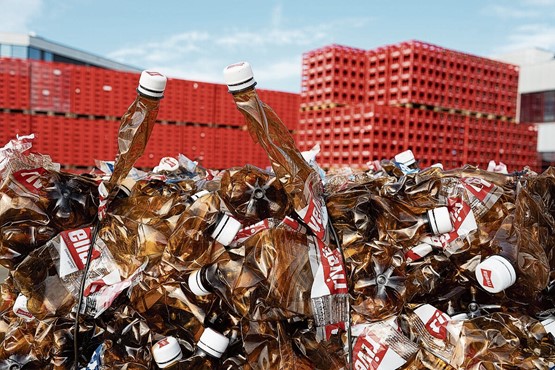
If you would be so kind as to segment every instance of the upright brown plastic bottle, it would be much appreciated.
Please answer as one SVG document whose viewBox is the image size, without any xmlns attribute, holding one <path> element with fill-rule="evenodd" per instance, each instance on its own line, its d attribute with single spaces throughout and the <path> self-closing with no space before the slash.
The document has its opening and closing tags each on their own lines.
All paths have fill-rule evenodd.
<svg viewBox="0 0 555 370">
<path fill-rule="evenodd" d="M 243 114 L 252 138 L 261 145 L 268 155 L 273 171 L 288 195 L 292 207 L 300 218 L 308 227 L 315 238 L 317 253 L 313 261 L 316 265 L 311 295 L 315 322 L 318 327 L 323 328 L 327 325 L 348 322 L 348 290 L 342 253 L 338 241 L 332 242 L 330 236 L 331 232 L 324 200 L 324 188 L 319 173 L 308 164 L 296 146 L 292 135 L 274 111 L 260 100 L 255 88 L 256 82 L 250 64 L 245 61 L 227 66 L 224 70 L 224 78 L 238 110 Z"/>
<path fill-rule="evenodd" d="M 141 74 L 135 100 L 129 107 L 126 112 L 122 117 L 118 134 L 118 155 L 115 162 L 114 169 L 109 180 L 101 184 L 99 190 L 102 200 L 99 211 L 99 215 L 103 216 L 106 207 L 115 196 L 118 190 L 117 188 L 128 175 L 130 170 L 138 159 L 144 152 L 147 143 L 155 124 L 160 105 L 160 101 L 163 97 L 167 79 L 163 74 L 155 71 L 145 70 Z"/>
</svg>

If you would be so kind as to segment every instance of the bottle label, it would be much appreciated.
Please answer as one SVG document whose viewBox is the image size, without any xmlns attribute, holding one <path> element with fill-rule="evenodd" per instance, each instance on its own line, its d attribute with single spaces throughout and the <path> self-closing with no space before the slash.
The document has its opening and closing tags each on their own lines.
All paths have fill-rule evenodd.
<svg viewBox="0 0 555 370">
<path fill-rule="evenodd" d="M 447 325 L 449 321 L 449 317 L 443 312 L 428 304 L 424 304 L 416 309 L 414 312 L 420 319 L 423 322 L 427 332 L 434 337 L 441 340 L 445 340 L 447 337 Z"/>
<path fill-rule="evenodd" d="M 360 336 L 358 336 L 353 349 L 353 368 L 357 370 L 392 370 L 397 369 L 406 363 L 408 358 L 410 358 L 418 349 L 415 344 L 394 329 L 390 325 L 380 323 L 366 327 Z"/>
<path fill-rule="evenodd" d="M 61 239 L 59 246 L 60 259 L 59 272 L 59 276 L 62 278 L 77 271 L 84 269 L 87 259 L 88 252 L 91 247 L 91 227 L 86 228 L 60 232 Z M 100 256 L 100 252 L 94 248 L 90 258 L 94 260 Z"/>
<path fill-rule="evenodd" d="M 229 245 L 229 247 L 234 247 L 242 243 L 252 236 L 261 231 L 274 227 L 275 223 L 274 219 L 265 219 L 256 223 L 240 229 L 233 240 Z"/>
<path fill-rule="evenodd" d="M 36 168 L 34 169 L 23 170 L 13 173 L 13 177 L 17 183 L 21 185 L 31 193 L 35 194 L 39 194 L 44 186 L 41 181 L 41 177 L 49 171 L 43 168 Z"/>
</svg>

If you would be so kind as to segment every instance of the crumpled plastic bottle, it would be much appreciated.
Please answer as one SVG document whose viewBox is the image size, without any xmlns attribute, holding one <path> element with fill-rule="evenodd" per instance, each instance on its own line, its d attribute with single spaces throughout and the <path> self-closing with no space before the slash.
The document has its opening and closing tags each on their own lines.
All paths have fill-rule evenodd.
<svg viewBox="0 0 555 370">
<path fill-rule="evenodd" d="M 221 186 L 218 192 L 221 198 L 225 203 L 232 214 L 243 224 L 248 225 L 268 218 L 279 219 L 283 219 L 286 215 L 290 213 L 288 197 L 277 178 L 272 174 L 251 165 L 247 165 L 241 168 L 226 170 L 221 177 Z"/>
<path fill-rule="evenodd" d="M 67 229 L 72 229 L 90 225 L 93 221 L 98 208 L 98 183 L 89 177 L 59 172 L 59 166 L 54 165 L 48 157 L 9 150 L 7 154 L 0 149 L 0 157 L 5 156 L 8 161 L 6 166 L 0 174 L 1 181 L 0 192 L 0 263 L 11 270 L 33 250 L 41 246 L 61 231 Z"/>
<path fill-rule="evenodd" d="M 326 326 L 341 323 L 348 323 L 348 289 L 346 283 L 343 257 L 338 240 L 332 241 L 331 232 L 324 200 L 324 189 L 319 172 L 308 164 L 296 146 L 293 138 L 287 128 L 272 109 L 261 101 L 255 88 L 256 83 L 249 63 L 241 62 L 227 66 L 224 70 L 224 78 L 237 108 L 243 115 L 252 138 L 261 145 L 268 155 L 273 171 L 287 193 L 292 207 L 297 215 L 314 235 L 318 247 L 316 257 L 311 261 L 318 266 L 315 270 L 311 294 L 315 323 L 321 330 L 323 338 Z"/>
<path fill-rule="evenodd" d="M 313 274 L 309 255 L 316 252 L 314 243 L 310 249 L 308 236 L 282 227 L 262 230 L 253 235 L 236 248 L 220 255 L 214 262 L 203 266 L 190 275 L 188 281 L 190 289 L 199 296 L 215 294 L 222 298 L 239 317 L 260 321 L 278 320 L 296 317 L 310 317 L 314 315 L 310 297 L 313 280 Z"/>
</svg>

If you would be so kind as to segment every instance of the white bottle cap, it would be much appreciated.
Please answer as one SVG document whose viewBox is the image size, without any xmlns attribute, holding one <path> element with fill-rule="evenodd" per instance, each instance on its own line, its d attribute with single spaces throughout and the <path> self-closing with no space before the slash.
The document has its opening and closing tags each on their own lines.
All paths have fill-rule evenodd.
<svg viewBox="0 0 555 370">
<path fill-rule="evenodd" d="M 248 62 L 240 62 L 227 66 L 224 70 L 224 80 L 228 87 L 230 92 L 237 92 L 248 88 L 256 85 L 256 80 L 255 82 L 251 66 Z"/>
<path fill-rule="evenodd" d="M 22 294 L 19 294 L 13 305 L 13 312 L 18 316 L 22 318 L 26 321 L 31 321 L 35 318 L 34 317 L 28 310 L 27 305 L 27 297 Z"/>
<path fill-rule="evenodd" d="M 405 151 L 398 154 L 394 157 L 395 162 L 403 164 L 406 166 L 410 166 L 412 164 L 416 162 L 413 152 L 409 149 Z"/>
<path fill-rule="evenodd" d="M 543 325 L 546 332 L 552 334 L 554 337 L 555 335 L 555 317 L 552 316 L 540 322 Z"/>
<path fill-rule="evenodd" d="M 487 292 L 494 293 L 498 293 L 514 284 L 516 280 L 516 273 L 514 268 L 506 258 L 498 255 L 493 255 L 478 264 L 475 271 L 475 275 L 479 283 Z"/>
<path fill-rule="evenodd" d="M 176 338 L 170 336 L 162 339 L 153 345 L 152 349 L 152 353 L 153 357 L 159 368 L 164 368 L 168 367 L 172 365 L 181 359 L 183 355 L 179 344 Z"/>
<path fill-rule="evenodd" d="M 119 187 L 121 191 L 122 191 L 128 196 L 130 195 L 133 188 L 136 183 L 136 182 L 133 178 L 129 177 L 126 177 L 122 182 Z"/>
<path fill-rule="evenodd" d="M 197 345 L 199 348 L 211 356 L 216 358 L 220 358 L 226 350 L 229 345 L 229 338 L 217 332 L 210 328 L 206 328 L 202 334 Z"/>
<path fill-rule="evenodd" d="M 166 88 L 167 79 L 164 75 L 158 72 L 154 71 L 144 70 L 141 74 L 137 90 L 141 93 L 148 96 L 158 98 L 162 98 L 164 94 L 165 86 Z"/>
<path fill-rule="evenodd" d="M 453 227 L 447 207 L 443 206 L 429 210 L 427 212 L 433 234 L 438 235 L 447 233 L 453 231 Z"/>
<path fill-rule="evenodd" d="M 172 172 L 178 170 L 179 168 L 179 164 L 178 160 L 172 157 L 163 157 L 160 161 L 158 166 L 154 167 L 153 172 L 158 173 L 164 171 Z"/>
<path fill-rule="evenodd" d="M 211 235 L 212 237 L 224 246 L 228 246 L 233 240 L 238 232 L 242 227 L 240 222 L 224 212 L 218 221 L 215 229 Z"/>
<path fill-rule="evenodd" d="M 201 269 L 197 270 L 196 270 L 191 274 L 189 275 L 188 282 L 189 288 L 191 292 L 198 296 L 204 296 L 212 294 L 202 283 L 201 278 Z"/>
</svg>

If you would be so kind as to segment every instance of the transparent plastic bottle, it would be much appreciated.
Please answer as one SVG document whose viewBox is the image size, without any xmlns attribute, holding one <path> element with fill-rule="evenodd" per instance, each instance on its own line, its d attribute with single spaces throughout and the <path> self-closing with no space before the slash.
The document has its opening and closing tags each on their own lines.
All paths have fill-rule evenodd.
<svg viewBox="0 0 555 370">
<path fill-rule="evenodd" d="M 511 288 L 508 292 L 510 297 L 524 300 L 533 297 L 548 286 L 549 278 L 549 263 L 543 247 L 540 245 L 533 218 L 517 209 L 516 215 L 510 215 L 506 217 L 492 241 L 492 248 L 499 252 L 486 258 L 476 266 L 475 276 L 480 286 L 489 293 L 498 293 L 504 290 Z"/>
<path fill-rule="evenodd" d="M 110 200 L 115 196 L 116 188 L 128 175 L 134 164 L 143 153 L 155 124 L 160 105 L 160 102 L 164 95 L 164 91 L 166 87 L 167 79 L 163 74 L 155 71 L 146 70 L 141 73 L 137 90 L 137 94 L 135 99 L 121 119 L 118 135 L 118 154 L 111 177 L 99 190 L 103 198 Z"/>
<path fill-rule="evenodd" d="M 289 212 L 289 203 L 287 195 L 276 177 L 269 172 L 263 170 L 251 165 L 247 165 L 239 169 L 232 169 L 225 171 L 221 179 L 221 186 L 218 192 L 232 214 L 244 224 L 251 224 L 269 218 L 282 219 Z"/>
<path fill-rule="evenodd" d="M 292 135 L 274 111 L 260 99 L 255 88 L 256 83 L 250 64 L 245 61 L 227 66 L 224 70 L 224 78 L 237 108 L 244 116 L 249 131 L 254 141 L 260 144 L 267 154 L 276 177 L 280 181 L 293 209 L 315 237 L 314 244 L 317 249 L 314 260 L 315 264 L 311 296 L 316 326 L 323 329 L 328 325 L 348 322 L 348 290 L 342 251 L 338 240 L 332 239 L 324 197 L 324 187 L 319 172 L 308 163 L 296 146 Z"/>
<path fill-rule="evenodd" d="M 376 197 L 375 206 L 382 210 L 376 221 L 378 228 L 380 241 L 390 239 L 406 247 L 412 247 L 419 238 L 427 235 L 441 235 L 452 231 L 453 227 L 448 209 L 447 207 L 443 206 L 431 209 L 418 209 L 399 201 L 383 197 Z"/>
<path fill-rule="evenodd" d="M 244 248 L 244 257 L 230 252 L 221 255 L 214 263 L 208 264 L 193 272 L 188 279 L 189 289 L 199 296 L 217 294 L 229 305 L 238 316 L 254 320 L 271 320 L 284 319 L 296 316 L 309 317 L 313 315 L 311 304 L 310 295 L 313 278 L 307 247 L 307 236 L 284 228 L 273 228 L 260 231 L 246 240 L 240 248 Z"/>
</svg>

